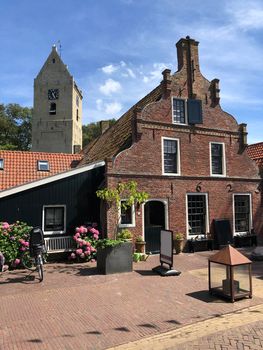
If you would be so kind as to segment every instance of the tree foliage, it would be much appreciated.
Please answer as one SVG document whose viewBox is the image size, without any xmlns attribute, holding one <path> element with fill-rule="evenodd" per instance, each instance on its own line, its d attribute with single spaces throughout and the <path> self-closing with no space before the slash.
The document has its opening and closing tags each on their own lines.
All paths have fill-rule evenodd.
<svg viewBox="0 0 263 350">
<path fill-rule="evenodd" d="M 101 131 L 100 130 L 100 122 L 95 122 L 85 125 L 84 124 L 82 128 L 83 136 L 83 148 L 89 143 L 100 135 Z M 117 121 L 114 119 L 110 119 L 109 122 L 109 126 L 112 126 Z"/>
<path fill-rule="evenodd" d="M 31 145 L 31 134 L 32 112 L 32 108 L 23 107 L 18 104 L 9 104 L 5 105 L 0 103 L 0 149 L 11 150 L 21 150 L 25 151 L 30 149 Z"/>
<path fill-rule="evenodd" d="M 18 104 L 0 104 L 0 149 L 5 150 L 19 150 L 23 151 L 30 150 L 32 137 L 31 135 L 32 131 L 32 116 L 33 108 L 23 107 Z M 100 122 L 93 122 L 82 127 L 83 137 L 83 148 L 89 143 L 100 135 Z M 116 121 L 115 119 L 108 120 L 111 127 Z"/>
</svg>

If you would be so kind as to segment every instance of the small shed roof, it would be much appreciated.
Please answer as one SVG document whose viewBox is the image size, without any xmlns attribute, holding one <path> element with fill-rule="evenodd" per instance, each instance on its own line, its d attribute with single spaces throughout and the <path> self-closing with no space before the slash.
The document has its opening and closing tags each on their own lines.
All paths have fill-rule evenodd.
<svg viewBox="0 0 263 350">
<path fill-rule="evenodd" d="M 226 265 L 234 266 L 235 265 L 249 264 L 252 262 L 251 261 L 237 250 L 230 245 L 228 245 L 217 253 L 211 257 L 209 259 L 210 262 L 220 263 Z"/>
</svg>

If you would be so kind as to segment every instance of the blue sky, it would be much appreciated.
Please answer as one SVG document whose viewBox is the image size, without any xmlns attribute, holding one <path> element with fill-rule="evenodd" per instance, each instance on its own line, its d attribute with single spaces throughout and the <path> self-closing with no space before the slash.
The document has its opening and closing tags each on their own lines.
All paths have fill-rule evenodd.
<svg viewBox="0 0 263 350">
<path fill-rule="evenodd" d="M 203 75 L 209 80 L 220 78 L 221 104 L 223 109 L 234 115 L 238 122 L 248 124 L 249 143 L 263 141 L 263 100 L 262 96 L 263 72 L 263 2 L 259 0 L 223 0 L 216 2 L 208 0 L 199 1 L 191 0 L 57 0 L 0 0 L 0 103 L 18 103 L 24 106 L 33 106 L 33 81 L 49 54 L 52 46 L 60 40 L 62 47 L 62 58 L 84 94 L 83 108 L 85 124 L 95 121 L 121 116 L 125 111 L 154 88 L 162 79 L 161 72 L 166 66 L 174 72 L 178 69 L 175 44 L 180 38 L 188 35 L 200 42 L 199 47 L 200 65 Z"/>
</svg>

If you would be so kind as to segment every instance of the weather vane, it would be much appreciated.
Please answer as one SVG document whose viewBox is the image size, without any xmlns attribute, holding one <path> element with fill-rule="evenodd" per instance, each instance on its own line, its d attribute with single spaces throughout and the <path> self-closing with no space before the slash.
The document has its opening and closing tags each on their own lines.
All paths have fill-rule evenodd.
<svg viewBox="0 0 263 350">
<path fill-rule="evenodd" d="M 61 58 L 62 51 L 62 47 L 61 42 L 62 41 L 58 40 L 58 45 L 59 55 Z"/>
</svg>

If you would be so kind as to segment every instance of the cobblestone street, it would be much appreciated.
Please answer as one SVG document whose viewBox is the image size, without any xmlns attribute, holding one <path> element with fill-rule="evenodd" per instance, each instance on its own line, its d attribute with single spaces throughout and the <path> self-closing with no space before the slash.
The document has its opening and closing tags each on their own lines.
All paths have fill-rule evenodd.
<svg viewBox="0 0 263 350">
<path fill-rule="evenodd" d="M 107 276 L 97 274 L 95 263 L 81 264 L 46 264 L 44 281 L 40 284 L 33 275 L 27 276 L 29 272 L 23 270 L 4 273 L 0 278 L 0 350 L 23 349 L 105 349 L 115 347 L 119 349 L 261 349 L 263 336 L 262 332 L 263 316 L 263 262 L 253 262 L 253 298 L 241 300 L 233 304 L 208 295 L 207 287 L 207 257 L 214 252 L 204 252 L 191 254 L 183 254 L 174 257 L 174 267 L 182 272 L 180 276 L 172 277 L 161 277 L 151 272 L 151 268 L 159 264 L 159 256 L 150 256 L 146 262 L 134 263 L 134 272 Z"/>
</svg>

